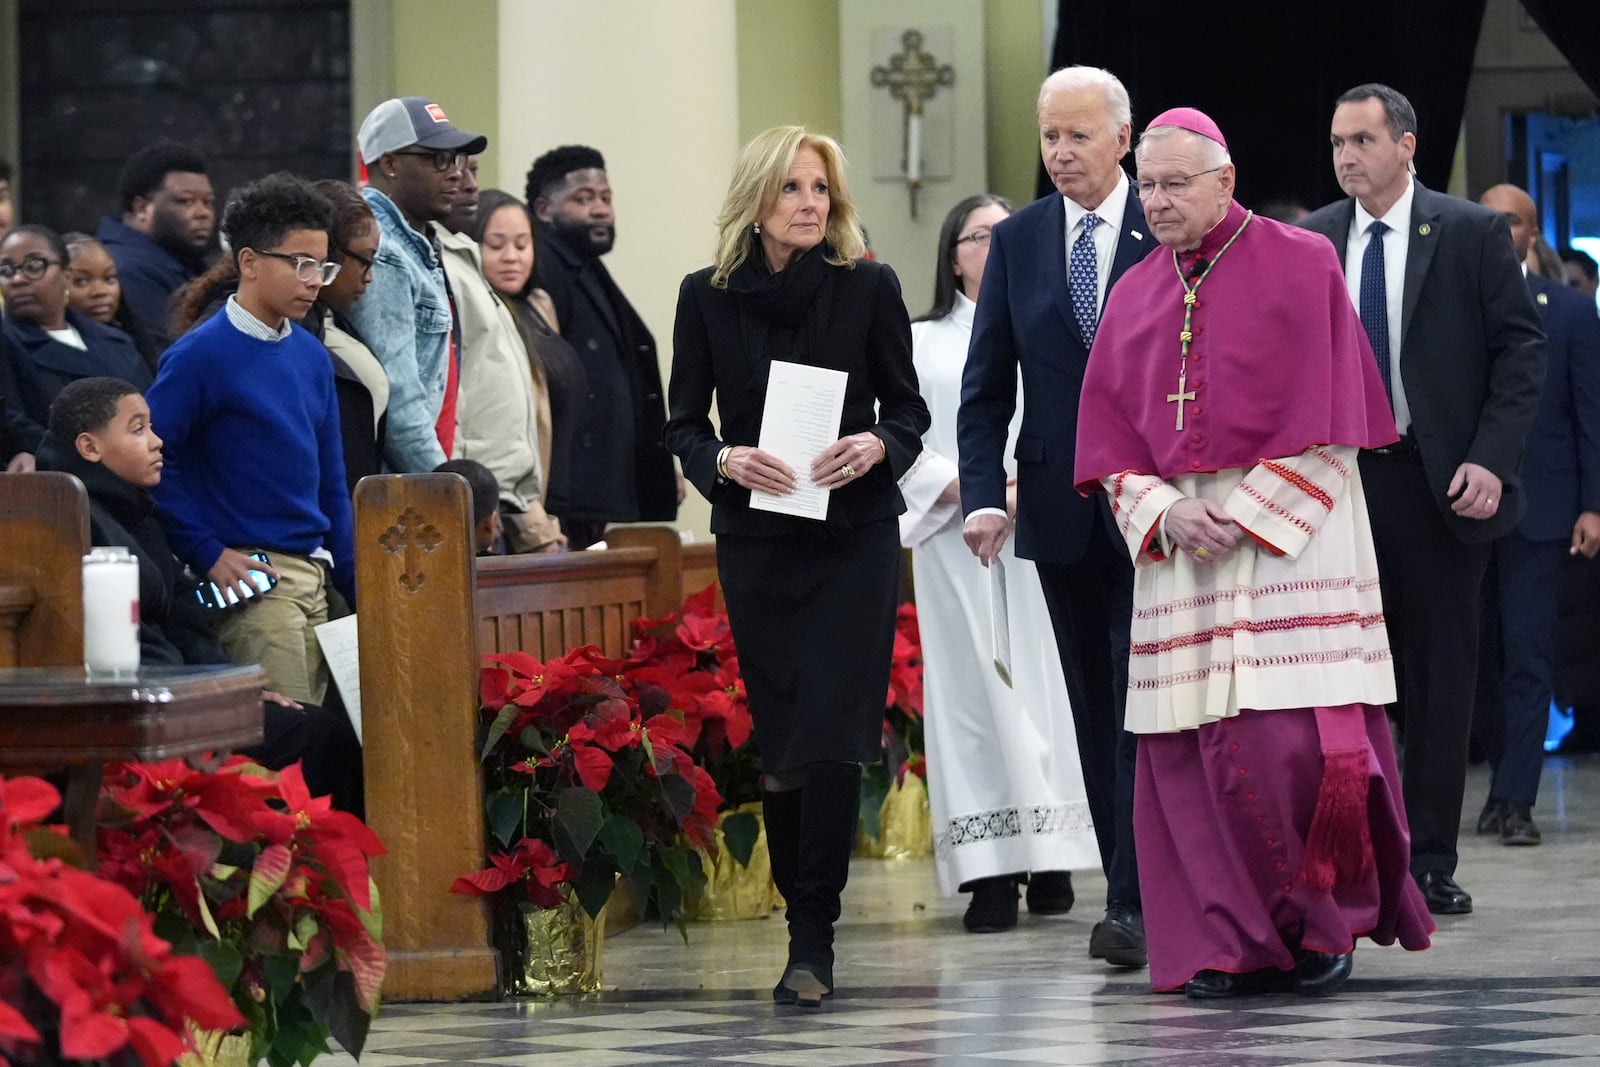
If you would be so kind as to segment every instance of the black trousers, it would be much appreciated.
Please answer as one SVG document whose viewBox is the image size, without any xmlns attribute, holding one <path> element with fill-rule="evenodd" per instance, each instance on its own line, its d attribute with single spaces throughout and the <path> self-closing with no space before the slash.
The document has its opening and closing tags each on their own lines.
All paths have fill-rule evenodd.
<svg viewBox="0 0 1600 1067">
<path fill-rule="evenodd" d="M 279 770 L 299 760 L 308 789 L 313 796 L 329 796 L 336 809 L 364 817 L 364 778 L 361 746 L 334 687 L 330 687 L 328 707 L 305 703 L 302 709 L 287 708 L 269 701 L 263 701 L 264 737 L 262 744 L 240 752 L 271 770 Z"/>
<path fill-rule="evenodd" d="M 1410 449 L 1384 455 L 1364 451 L 1359 460 L 1375 542 L 1390 645 L 1395 657 L 1398 688 L 1397 714 L 1403 733 L 1402 786 L 1411 833 L 1412 873 L 1454 872 L 1476 688 L 1483 584 L 1492 546 L 1464 543 L 1451 531 L 1437 507 L 1419 455 Z"/>
<path fill-rule="evenodd" d="M 1561 579 L 1569 553 L 1568 540 L 1534 541 L 1514 532 L 1494 543 L 1487 581 L 1474 730 L 1494 772 L 1488 798 L 1521 807 L 1535 804 L 1541 774 L 1555 671 L 1554 649 Z"/>
<path fill-rule="evenodd" d="M 1124 730 L 1132 605 L 1133 570 L 1124 546 L 1098 521 L 1082 559 L 1071 564 L 1036 563 L 1051 618 L 1071 705 L 1087 797 L 1108 884 L 1108 900 L 1140 901 L 1132 821 L 1137 738 Z"/>
</svg>

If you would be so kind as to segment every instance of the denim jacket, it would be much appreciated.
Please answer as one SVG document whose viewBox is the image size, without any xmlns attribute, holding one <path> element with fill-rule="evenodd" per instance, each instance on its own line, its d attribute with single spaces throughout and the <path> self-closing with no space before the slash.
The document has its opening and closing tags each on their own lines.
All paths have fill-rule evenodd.
<svg viewBox="0 0 1600 1067">
<path fill-rule="evenodd" d="M 386 372 L 390 385 L 385 460 L 387 469 L 401 473 L 430 472 L 446 459 L 435 433 L 446 387 L 452 319 L 442 264 L 433 242 L 410 226 L 397 206 L 383 193 L 370 187 L 362 192 L 376 218 L 381 235 L 370 284 L 362 297 L 352 308 L 349 316 Z"/>
</svg>

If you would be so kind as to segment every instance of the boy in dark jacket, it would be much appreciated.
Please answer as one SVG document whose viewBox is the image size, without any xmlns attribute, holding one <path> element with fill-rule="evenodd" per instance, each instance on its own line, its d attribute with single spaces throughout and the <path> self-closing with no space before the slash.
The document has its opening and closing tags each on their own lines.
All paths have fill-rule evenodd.
<svg viewBox="0 0 1600 1067">
<path fill-rule="evenodd" d="M 38 450 L 38 469 L 68 472 L 84 482 L 91 504 L 90 535 L 93 546 L 126 546 L 139 562 L 141 663 L 147 666 L 226 664 L 230 661 L 211 633 L 213 611 L 202 607 L 169 546 L 150 492 L 162 479 L 162 441 L 152 426 L 147 402 L 133 386 L 120 379 L 97 377 L 78 380 L 65 387 L 49 409 L 49 428 Z M 275 770 L 299 760 L 312 793 L 330 795 L 338 808 L 360 814 L 363 793 L 361 749 L 348 718 L 342 711 L 294 701 L 273 692 L 263 693 L 264 743 L 242 753 Z"/>
</svg>

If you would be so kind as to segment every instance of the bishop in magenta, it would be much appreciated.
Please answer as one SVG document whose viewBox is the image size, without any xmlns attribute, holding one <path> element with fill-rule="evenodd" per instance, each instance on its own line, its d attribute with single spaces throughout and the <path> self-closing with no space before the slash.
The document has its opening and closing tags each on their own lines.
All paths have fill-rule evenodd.
<svg viewBox="0 0 1600 1067">
<path fill-rule="evenodd" d="M 1106 491 L 1136 569 L 1126 728 L 1139 735 L 1134 822 L 1153 989 L 1178 989 L 1198 998 L 1293 990 L 1308 994 L 1330 992 L 1351 974 L 1355 938 L 1425 949 L 1434 925 L 1409 871 L 1409 835 L 1384 705 L 1395 700 L 1395 682 L 1357 453 L 1398 439 L 1382 380 L 1333 250 L 1318 236 L 1254 215 L 1234 200 L 1235 170 L 1217 124 L 1194 108 L 1176 108 L 1155 118 L 1136 146 L 1138 189 L 1149 225 L 1164 248 L 1131 268 L 1110 295 L 1095 337 L 1083 388 L 1075 477 L 1080 492 Z"/>
</svg>

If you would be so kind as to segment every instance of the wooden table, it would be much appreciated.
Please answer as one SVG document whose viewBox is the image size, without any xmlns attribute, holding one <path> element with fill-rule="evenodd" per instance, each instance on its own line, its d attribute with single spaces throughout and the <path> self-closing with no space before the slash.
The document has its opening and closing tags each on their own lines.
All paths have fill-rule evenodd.
<svg viewBox="0 0 1600 1067">
<path fill-rule="evenodd" d="M 0 668 L 0 774 L 38 773 L 67 768 L 64 814 L 73 836 L 92 863 L 95 850 L 95 811 L 105 763 L 120 760 L 156 761 L 249 747 L 263 741 L 262 691 L 268 678 L 258 666 L 146 668 L 122 678 L 87 677 L 83 668 Z"/>
</svg>

